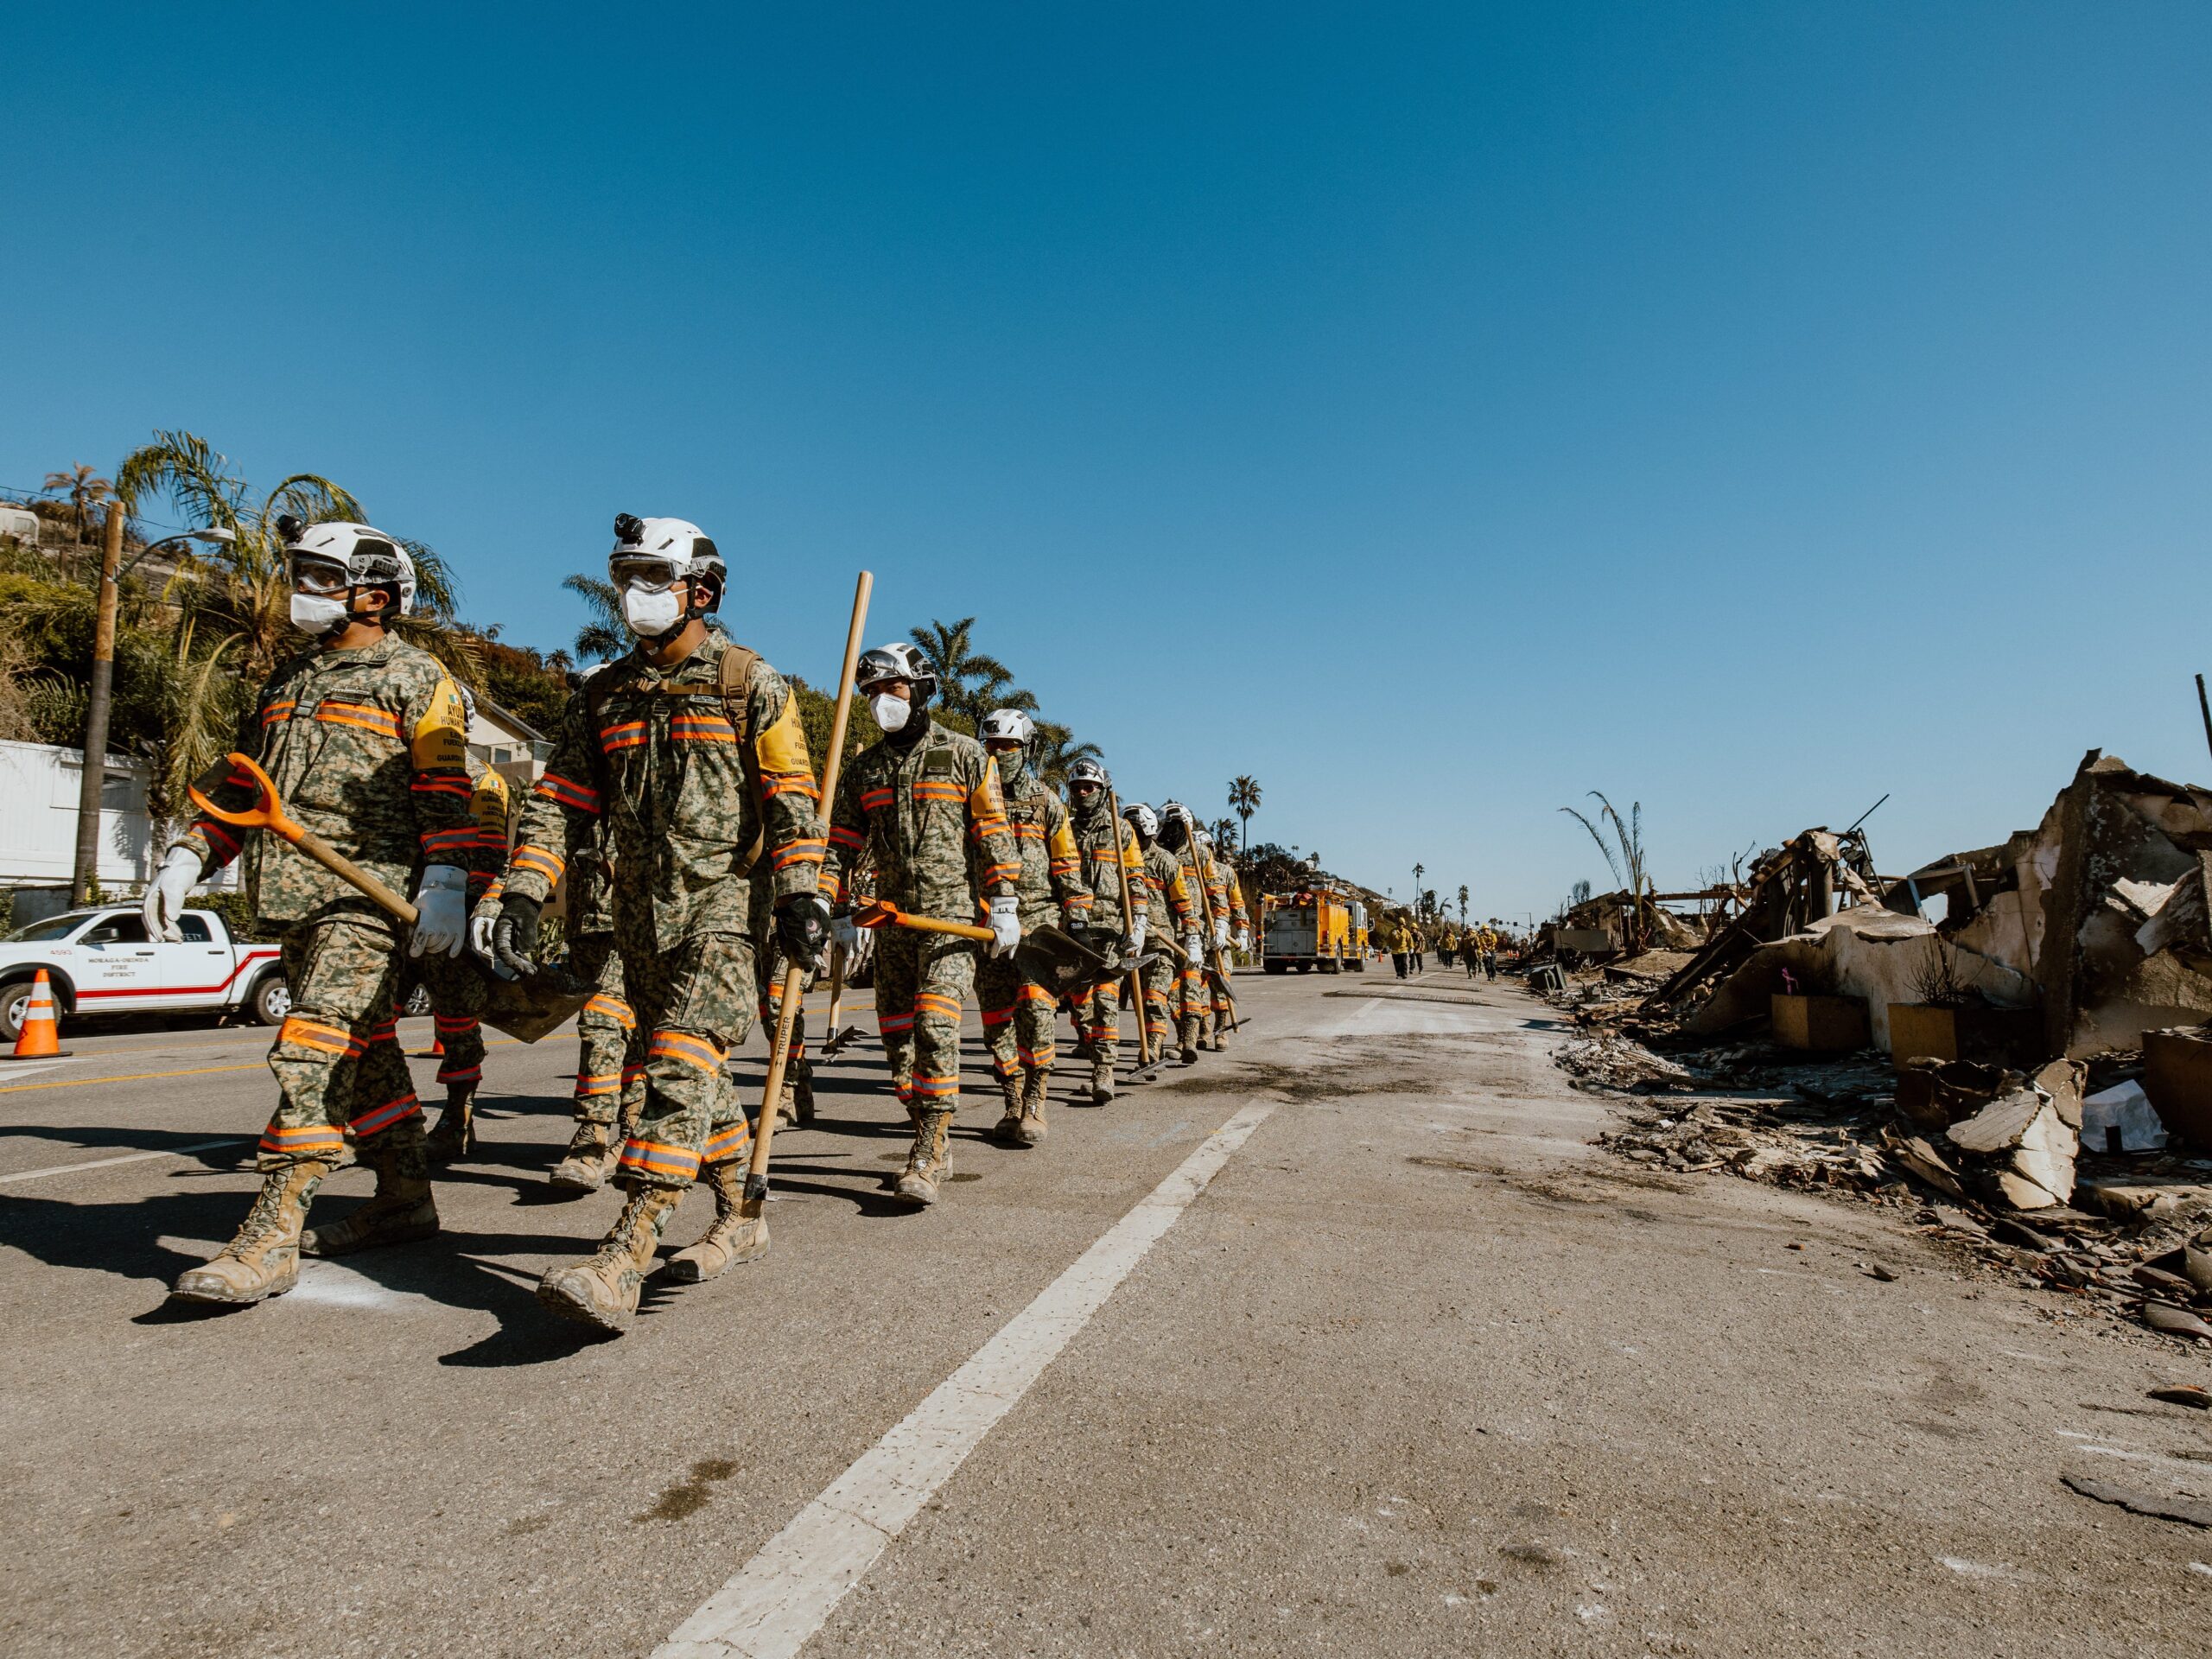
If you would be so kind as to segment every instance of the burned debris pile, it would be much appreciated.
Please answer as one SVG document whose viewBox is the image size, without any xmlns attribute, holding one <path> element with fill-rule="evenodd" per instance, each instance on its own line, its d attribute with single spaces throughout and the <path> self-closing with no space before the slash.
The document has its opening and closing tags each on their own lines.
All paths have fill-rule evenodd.
<svg viewBox="0 0 2212 1659">
<path fill-rule="evenodd" d="M 1666 958 L 1573 950 L 1559 925 L 1548 995 L 1579 1026 L 1558 1060 L 1580 1089 L 1633 1097 L 1627 1121 L 1599 1142 L 1629 1160 L 1681 1173 L 1712 1172 L 1899 1206 L 1929 1234 L 2023 1282 L 2061 1289 L 2172 1337 L 2212 1344 L 2212 791 L 2169 784 L 2093 751 L 2036 829 L 1895 877 L 1878 874 L 1861 834 L 1810 830 L 1763 856 L 1722 894 L 1699 894 L 1700 943 Z"/>
</svg>

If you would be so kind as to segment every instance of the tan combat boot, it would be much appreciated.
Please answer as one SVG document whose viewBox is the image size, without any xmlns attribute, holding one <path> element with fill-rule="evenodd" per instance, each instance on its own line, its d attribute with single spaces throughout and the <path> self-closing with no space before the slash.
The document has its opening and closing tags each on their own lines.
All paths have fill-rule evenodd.
<svg viewBox="0 0 2212 1659">
<path fill-rule="evenodd" d="M 755 1260 L 767 1254 L 770 1242 L 765 1211 L 748 1221 L 742 1214 L 742 1196 L 749 1160 L 733 1158 L 704 1167 L 700 1179 L 713 1191 L 716 1215 L 706 1233 L 696 1243 L 672 1255 L 663 1268 L 663 1276 L 675 1283 L 699 1283 L 713 1278 L 729 1267 Z"/>
<path fill-rule="evenodd" d="M 1096 1106 L 1105 1106 L 1116 1097 L 1114 1062 L 1102 1056 L 1094 1059 L 1091 1072 L 1090 1089 L 1092 1103 Z"/>
<path fill-rule="evenodd" d="M 412 1242 L 437 1233 L 440 1224 L 428 1171 L 425 1141 L 419 1116 L 395 1125 L 376 1138 L 366 1162 L 376 1170 L 377 1184 L 373 1196 L 350 1213 L 330 1225 L 307 1230 L 300 1240 L 301 1254 L 310 1256 L 335 1256 L 370 1247 Z"/>
<path fill-rule="evenodd" d="M 562 1161 L 548 1177 L 549 1185 L 582 1192 L 595 1192 L 613 1173 L 619 1154 L 619 1143 L 610 1125 L 584 1121 L 576 1125 Z"/>
<path fill-rule="evenodd" d="M 300 1240 L 308 1209 L 320 1184 L 336 1166 L 334 1161 L 305 1161 L 267 1173 L 255 1203 L 231 1243 L 213 1259 L 180 1275 L 171 1294 L 181 1300 L 245 1306 L 288 1291 L 296 1284 Z"/>
<path fill-rule="evenodd" d="M 537 1300 L 561 1316 L 618 1333 L 626 1328 L 637 1308 L 641 1284 L 652 1264 L 661 1232 L 683 1196 L 681 1189 L 639 1185 L 632 1186 L 623 1211 L 596 1253 L 584 1262 L 548 1269 L 537 1289 Z"/>
<path fill-rule="evenodd" d="M 950 1174 L 951 1163 L 949 1131 L 955 1113 L 948 1108 L 918 1108 L 916 1136 L 905 1168 L 894 1185 L 897 1197 L 916 1205 L 929 1205 L 937 1201 L 939 1186 Z"/>
<path fill-rule="evenodd" d="M 426 1141 L 427 1156 L 432 1164 L 450 1163 L 476 1150 L 476 1137 L 473 1118 L 474 1086 L 459 1087 L 449 1091 L 448 1101 Z"/>
<path fill-rule="evenodd" d="M 1033 1147 L 1043 1144 L 1048 1135 L 1044 1110 L 1048 1097 L 1050 1072 L 1047 1068 L 1033 1070 L 1028 1073 L 1023 1088 L 1020 1118 L 1015 1131 L 1015 1138 L 1022 1146 Z"/>
<path fill-rule="evenodd" d="M 1021 1073 L 1017 1071 L 998 1077 L 1003 1101 L 1003 1114 L 993 1130 L 995 1137 L 1007 1141 L 1018 1141 L 1025 1108 L 1025 1093 Z"/>
<path fill-rule="evenodd" d="M 1198 1023 L 1196 1016 L 1185 1016 L 1179 1021 L 1179 1058 L 1184 1065 L 1195 1065 L 1198 1056 Z"/>
</svg>

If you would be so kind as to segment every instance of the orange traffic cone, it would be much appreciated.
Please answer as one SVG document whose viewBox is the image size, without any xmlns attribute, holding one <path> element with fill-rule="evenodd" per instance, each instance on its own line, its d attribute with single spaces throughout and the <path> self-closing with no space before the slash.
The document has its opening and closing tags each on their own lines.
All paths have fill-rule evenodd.
<svg viewBox="0 0 2212 1659">
<path fill-rule="evenodd" d="M 426 1058 L 443 1058 L 445 1054 L 442 1037 L 435 1033 L 432 1048 L 427 1053 Z"/>
<path fill-rule="evenodd" d="M 10 1059 L 57 1058 L 64 1054 L 58 1043 L 58 1023 L 48 972 L 41 968 L 36 973 L 31 992 L 24 1005 L 17 1036 Z"/>
</svg>

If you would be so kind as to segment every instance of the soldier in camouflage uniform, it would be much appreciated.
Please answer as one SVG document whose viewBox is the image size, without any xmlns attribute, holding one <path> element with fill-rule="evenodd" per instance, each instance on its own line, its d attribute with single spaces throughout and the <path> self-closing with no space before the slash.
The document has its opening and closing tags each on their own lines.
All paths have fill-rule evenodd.
<svg viewBox="0 0 2212 1659">
<path fill-rule="evenodd" d="M 880 898 L 910 914 L 974 925 L 987 912 L 995 957 L 1009 954 L 1019 941 L 1019 855 L 1005 812 L 997 770 L 976 741 L 932 721 L 926 709 L 936 680 L 912 646 L 895 644 L 864 653 L 855 682 L 887 736 L 859 754 L 841 777 L 831 814 L 823 890 L 841 901 L 846 873 L 872 856 Z M 950 1170 L 949 1129 L 958 1104 L 960 1020 L 976 977 L 978 944 L 956 937 L 888 927 L 879 937 L 874 988 L 879 1023 L 899 1094 L 915 1124 L 915 1140 L 895 1190 L 911 1203 L 931 1205 Z"/>
<path fill-rule="evenodd" d="M 1109 800 L 1110 779 L 1097 760 L 1077 760 L 1068 771 L 1071 829 L 1086 881 L 1094 894 L 1093 926 L 1098 932 L 1121 936 L 1122 923 L 1122 893 L 1128 882 L 1133 931 L 1120 942 L 1127 957 L 1141 955 L 1151 923 L 1148 892 L 1145 891 L 1143 854 L 1134 830 L 1114 817 Z M 1121 995 L 1128 975 L 1120 972 L 1084 988 L 1077 997 L 1076 1018 L 1092 1050 L 1091 1096 L 1096 1105 L 1112 1101 L 1121 1025 Z"/>
<path fill-rule="evenodd" d="M 686 520 L 619 517 L 609 570 L 639 647 L 571 695 L 548 768 L 526 806 L 492 938 L 493 955 L 512 970 L 531 967 L 541 908 L 569 861 L 607 835 L 621 878 L 613 889 L 613 918 L 627 995 L 646 1042 L 645 1108 L 619 1155 L 613 1182 L 627 1194 L 622 1214 L 591 1259 L 547 1271 L 537 1294 L 555 1312 L 612 1331 L 626 1328 L 664 1228 L 695 1179 L 712 1187 L 717 1214 L 707 1234 L 667 1263 L 669 1279 L 696 1283 L 767 1249 L 766 1219 L 747 1222 L 741 1208 L 752 1132 L 722 1070 L 726 1054 L 749 1033 L 758 986 L 749 918 L 754 882 L 773 886 L 777 932 L 786 952 L 810 964 L 827 936 L 829 908 L 815 893 L 823 843 L 798 702 L 772 667 L 705 623 L 723 593 L 727 569 L 712 541 Z"/>
<path fill-rule="evenodd" d="M 1230 949 L 1249 950 L 1249 929 L 1245 921 L 1244 898 L 1235 868 L 1219 854 L 1211 834 L 1199 830 L 1195 838 L 1207 868 L 1207 887 L 1213 922 L 1212 942 L 1219 972 L 1211 984 L 1208 1015 L 1212 1046 L 1217 1052 L 1224 1050 L 1234 1018 L 1228 984 L 1230 963 Z"/>
<path fill-rule="evenodd" d="M 1015 885 L 1023 931 L 1046 923 L 1059 923 L 1071 931 L 1090 927 L 1094 918 L 1092 893 L 1080 874 L 1080 859 L 1069 827 L 1068 808 L 1028 769 L 1025 756 L 1035 728 L 1027 713 L 1001 709 L 985 716 L 979 734 L 995 766 L 1022 870 Z M 976 969 L 976 993 L 987 1042 L 1005 1105 L 995 1134 L 1030 1147 L 1042 1143 L 1047 1133 L 1044 1112 L 1056 1050 L 1057 1011 L 1053 992 L 1023 971 L 1011 957 L 986 957 Z M 1106 1098 L 1112 1097 L 1110 1058 L 1106 1068 Z"/>
<path fill-rule="evenodd" d="M 1166 884 L 1183 955 L 1176 985 L 1174 1006 L 1181 1058 L 1185 1065 L 1195 1063 L 1199 1048 L 1207 1046 L 1204 1024 L 1211 1012 L 1212 998 L 1206 977 L 1206 897 L 1204 893 L 1205 870 L 1194 815 L 1180 802 L 1168 801 L 1160 807 L 1159 845 L 1170 854 L 1174 868 Z"/>
<path fill-rule="evenodd" d="M 1197 921 L 1191 911 L 1192 893 L 1181 880 L 1179 861 L 1160 842 L 1160 820 L 1150 805 L 1135 802 L 1124 809 L 1124 816 L 1135 832 L 1141 851 L 1148 925 L 1147 936 L 1164 943 L 1196 931 Z M 1156 1056 L 1164 1056 L 1171 1034 L 1175 1034 L 1185 975 L 1171 951 L 1162 948 L 1141 972 L 1147 1029 Z M 1196 1063 L 1195 1031 L 1185 1027 L 1179 1058 L 1185 1065 Z"/>
<path fill-rule="evenodd" d="M 486 1051 L 480 1020 L 472 1013 L 451 1011 L 442 1004 L 454 1000 L 446 991 L 447 980 L 434 975 L 427 983 L 442 1060 L 435 1079 L 446 1091 L 447 1103 L 427 1140 L 428 1156 L 434 1164 L 449 1162 L 474 1150 L 473 1102 L 480 1084 Z M 471 814 L 478 832 L 467 863 L 467 893 L 472 912 L 480 905 L 499 878 L 507 857 L 511 796 L 506 779 L 473 754 L 463 753 L 472 787 Z M 476 717 L 474 694 L 461 684 L 465 732 Z"/>
<path fill-rule="evenodd" d="M 260 1143 L 261 1193 L 235 1237 L 213 1260 L 180 1276 L 174 1294 L 187 1300 L 251 1304 L 293 1287 L 301 1253 L 328 1255 L 424 1236 L 437 1230 L 419 1104 L 396 1041 L 378 1041 L 394 1019 L 403 929 L 384 910 L 279 836 L 242 834 L 213 817 L 201 817 L 169 851 L 143 902 L 149 935 L 170 939 L 192 884 L 244 850 L 245 891 L 262 924 L 279 931 L 291 1007 L 269 1055 L 281 1098 Z M 459 690 L 436 661 L 386 631 L 389 621 L 412 607 L 413 563 L 394 539 L 365 525 L 340 522 L 306 526 L 288 516 L 278 520 L 293 577 L 292 621 L 318 643 L 276 671 L 262 691 L 237 747 L 264 766 L 289 815 L 391 888 L 413 888 L 418 913 L 410 950 L 447 967 L 467 925 L 466 869 L 475 840 Z M 303 1225 L 314 1195 L 349 1148 L 378 1175 L 375 1196 L 334 1224 L 308 1233 Z M 251 807 L 258 792 L 253 779 L 223 760 L 200 782 L 202 791 L 228 811 Z"/>
</svg>

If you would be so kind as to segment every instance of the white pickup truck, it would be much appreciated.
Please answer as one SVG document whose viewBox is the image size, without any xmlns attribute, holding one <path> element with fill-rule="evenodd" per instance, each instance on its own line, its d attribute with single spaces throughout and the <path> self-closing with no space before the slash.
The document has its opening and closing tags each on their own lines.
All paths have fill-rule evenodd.
<svg viewBox="0 0 2212 1659">
<path fill-rule="evenodd" d="M 133 906 L 72 911 L 24 927 L 0 938 L 0 1041 L 13 1042 L 38 969 L 46 969 L 60 1016 L 205 1011 L 219 1015 L 245 1014 L 268 1025 L 281 1021 L 290 1006 L 276 944 L 236 942 L 218 912 L 188 909 L 179 918 L 180 944 L 149 938 L 138 907 Z"/>
</svg>

